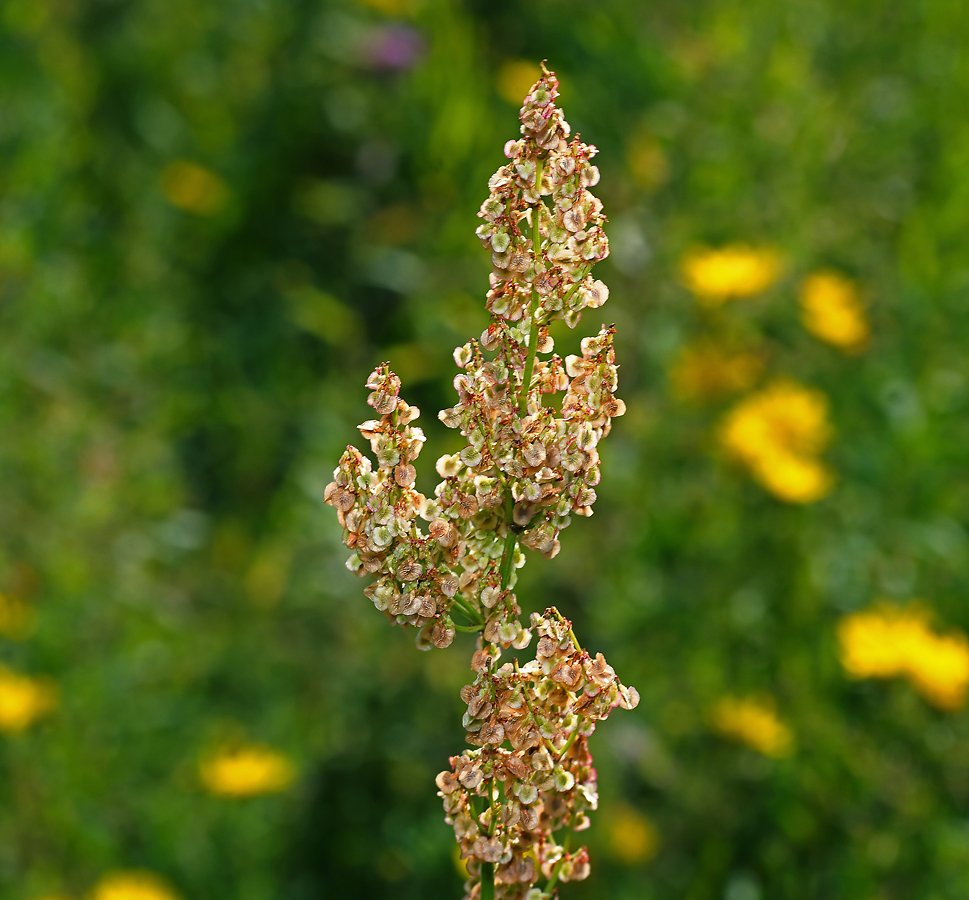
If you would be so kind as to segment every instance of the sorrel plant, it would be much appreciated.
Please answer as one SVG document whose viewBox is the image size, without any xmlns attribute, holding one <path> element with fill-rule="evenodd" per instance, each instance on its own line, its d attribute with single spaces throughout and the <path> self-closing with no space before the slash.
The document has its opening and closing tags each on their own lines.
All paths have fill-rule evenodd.
<svg viewBox="0 0 969 900">
<path fill-rule="evenodd" d="M 349 445 L 324 495 L 344 526 L 350 571 L 377 579 L 363 591 L 390 621 L 415 630 L 419 649 L 448 648 L 458 630 L 478 634 L 471 665 L 476 679 L 462 690 L 468 743 L 475 748 L 450 758 L 450 768 L 436 776 L 439 793 L 470 873 L 464 895 L 475 900 L 552 898 L 558 883 L 586 878 L 590 870 L 586 847 L 572 848 L 574 835 L 590 825 L 588 813 L 597 807 L 596 775 L 587 743 L 597 724 L 617 706 L 630 709 L 639 701 L 636 690 L 622 685 L 600 652 L 593 656 L 581 647 L 569 622 L 554 607 L 532 615 L 526 628 L 514 586 L 528 550 L 552 559 L 560 550 L 559 534 L 575 516 L 591 516 L 600 477 L 598 445 L 625 406 L 615 395 L 617 376 L 611 325 L 581 341 L 581 355 L 556 356 L 548 325 L 558 318 L 574 329 L 585 309 L 601 307 L 609 289 L 590 272 L 609 253 L 601 202 L 588 191 L 600 180 L 592 160 L 598 150 L 574 137 L 556 104 L 558 81 L 543 65 L 543 74 L 525 98 L 520 114 L 522 138 L 505 144 L 506 163 L 491 178 L 477 233 L 494 263 L 486 302 L 492 320 L 480 338 L 455 349 L 457 403 L 439 416 L 447 427 L 458 429 L 467 441 L 460 453 L 442 456 L 435 466 L 442 479 L 430 499 L 415 489 L 415 461 L 426 438 L 413 423 L 420 412 L 399 397 L 400 381 L 385 362 L 370 374 L 368 403 L 378 416 L 359 425 L 377 463 Z M 504 649 L 524 650 L 537 637 L 535 659 L 498 664 Z"/>
</svg>

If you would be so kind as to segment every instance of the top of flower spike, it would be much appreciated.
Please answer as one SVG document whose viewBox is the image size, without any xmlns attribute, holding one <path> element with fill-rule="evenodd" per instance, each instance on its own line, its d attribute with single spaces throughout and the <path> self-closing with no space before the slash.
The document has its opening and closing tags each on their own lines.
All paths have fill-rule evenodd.
<svg viewBox="0 0 969 900">
<path fill-rule="evenodd" d="M 554 101 L 558 96 L 558 81 L 554 73 L 547 70 L 543 61 L 542 66 L 543 75 L 532 87 L 526 96 L 519 114 L 521 124 L 521 132 L 527 142 L 532 143 L 540 150 L 564 149 L 566 139 L 570 136 L 571 129 Z"/>
<path fill-rule="evenodd" d="M 383 364 L 368 378 L 369 404 L 378 416 L 359 426 L 377 458 L 375 467 L 358 451 L 349 447 L 324 498 L 337 509 L 353 554 L 347 564 L 353 572 L 378 576 L 366 592 L 377 608 L 396 621 L 421 629 L 418 646 L 448 646 L 456 631 L 452 615 L 460 612 L 483 636 L 490 658 L 512 645 L 520 649 L 528 642 L 529 630 L 521 626 L 514 586 L 526 548 L 550 558 L 560 550 L 559 534 L 577 516 L 591 516 L 599 477 L 598 444 L 625 407 L 616 396 L 617 371 L 611 326 L 582 341 L 582 356 L 556 356 L 548 325 L 558 319 L 575 328 L 584 310 L 598 309 L 609 297 L 608 287 L 592 275 L 594 264 L 609 254 L 602 203 L 590 191 L 599 181 L 599 171 L 591 162 L 597 151 L 574 136 L 556 104 L 558 81 L 545 67 L 526 97 L 520 115 L 522 136 L 505 145 L 506 161 L 491 178 L 476 233 L 493 260 L 486 305 L 492 320 L 483 334 L 455 350 L 457 403 L 438 417 L 467 438 L 466 447 L 437 461 L 441 482 L 428 497 L 416 491 L 414 461 L 425 439 L 422 430 L 411 424 L 419 412 L 400 398 L 400 380 Z M 547 395 L 564 394 L 560 403 Z"/>
</svg>

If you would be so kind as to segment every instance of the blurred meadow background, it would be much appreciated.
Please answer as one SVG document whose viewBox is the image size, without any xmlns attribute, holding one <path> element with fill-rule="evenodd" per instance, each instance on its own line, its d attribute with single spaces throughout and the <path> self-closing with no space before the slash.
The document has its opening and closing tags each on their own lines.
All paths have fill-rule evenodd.
<svg viewBox="0 0 969 900">
<path fill-rule="evenodd" d="M 531 560 L 518 593 L 527 612 L 555 602 L 643 699 L 636 711 L 616 715 L 594 740 L 603 798 L 589 834 L 593 876 L 561 891 L 575 900 L 962 900 L 969 895 L 969 477 L 969 53 L 969 10 L 958 0 L 653 1 L 501 0 L 6 0 L 0 7 L 0 664 L 0 896 L 14 900 L 281 900 L 459 897 L 461 877 L 432 779 L 464 745 L 459 695 L 471 648 L 422 654 L 375 611 L 345 567 L 340 528 L 321 496 L 341 452 L 369 413 L 363 384 L 374 363 L 390 359 L 428 434 L 417 486 L 430 492 L 435 458 L 456 446 L 434 414 L 453 402 L 451 349 L 484 329 L 488 260 L 474 235 L 477 211 L 541 58 L 562 78 L 561 103 L 574 130 L 596 145 L 613 254 L 597 271 L 612 290 L 602 321 L 615 322 L 626 413 L 605 445 L 596 519 L 570 527 L 555 561 Z M 600 323 L 588 314 L 575 335 L 556 335 L 563 353 Z"/>
</svg>

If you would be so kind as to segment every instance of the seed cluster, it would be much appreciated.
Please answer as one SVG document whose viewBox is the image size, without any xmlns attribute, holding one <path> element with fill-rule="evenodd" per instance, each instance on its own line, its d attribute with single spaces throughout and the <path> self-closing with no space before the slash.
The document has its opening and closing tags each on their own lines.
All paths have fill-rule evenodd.
<svg viewBox="0 0 969 900">
<path fill-rule="evenodd" d="M 323 499 L 336 508 L 351 553 L 348 569 L 377 578 L 364 592 L 392 622 L 417 629 L 418 648 L 448 647 L 459 629 L 479 633 L 472 666 L 478 678 L 462 692 L 469 743 L 479 748 L 451 758 L 452 769 L 437 777 L 446 810 L 472 874 L 465 891 L 470 898 L 549 896 L 557 881 L 578 880 L 588 873 L 587 851 L 569 852 L 571 833 L 589 826 L 586 811 L 596 808 L 595 774 L 586 742 L 596 723 L 618 705 L 630 710 L 639 700 L 634 689 L 623 687 L 600 653 L 593 657 L 579 647 L 569 624 L 552 608 L 523 627 L 514 589 L 526 548 L 552 559 L 560 550 L 559 535 L 575 515 L 591 516 L 600 477 L 599 443 L 626 407 L 616 396 L 617 373 L 611 325 L 581 341 L 581 355 L 557 356 L 547 328 L 555 319 L 575 328 L 584 309 L 596 309 L 608 299 L 608 287 L 590 274 L 594 264 L 609 254 L 601 202 L 588 191 L 600 178 L 591 161 L 597 149 L 574 138 L 555 102 L 558 82 L 543 66 L 543 76 L 528 93 L 520 113 L 522 138 L 505 145 L 508 160 L 491 179 L 477 234 L 491 253 L 493 266 L 487 305 L 493 319 L 482 335 L 455 350 L 457 403 L 439 416 L 447 427 L 459 430 L 467 444 L 457 453 L 440 457 L 435 468 L 442 479 L 431 498 L 416 491 L 414 465 L 426 437 L 414 423 L 420 412 L 400 398 L 400 380 L 382 363 L 366 382 L 376 417 L 359 426 L 376 459 L 376 467 L 356 447 L 347 447 Z M 539 635 L 535 661 L 497 666 L 503 650 L 527 648 L 534 630 Z M 548 879 L 544 889 L 533 887 L 541 877 Z"/>
<path fill-rule="evenodd" d="M 453 826 L 464 857 L 474 861 L 467 894 L 473 897 L 480 862 L 497 864 L 495 875 L 499 898 L 524 898 L 541 876 L 563 881 L 581 880 L 590 873 L 586 848 L 572 852 L 555 837 L 559 830 L 580 831 L 590 826 L 587 811 L 597 809 L 596 775 L 587 742 L 598 720 L 605 719 L 616 705 L 629 710 L 638 703 L 638 692 L 622 685 L 600 652 L 594 658 L 575 644 L 569 623 L 551 608 L 543 615 L 533 614 L 530 622 L 538 637 L 536 659 L 520 666 L 508 662 L 492 673 L 481 649 L 472 664 L 479 674 L 461 693 L 468 708 L 463 720 L 469 743 L 480 748 L 451 758 L 451 769 L 436 776 L 449 824 Z"/>
</svg>

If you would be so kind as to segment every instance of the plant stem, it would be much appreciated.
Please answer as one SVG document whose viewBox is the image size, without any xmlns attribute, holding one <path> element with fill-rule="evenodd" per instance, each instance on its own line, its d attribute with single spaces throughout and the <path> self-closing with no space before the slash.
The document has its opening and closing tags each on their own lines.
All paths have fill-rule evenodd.
<svg viewBox="0 0 969 900">
<path fill-rule="evenodd" d="M 465 615 L 470 621 L 478 625 L 483 625 L 483 620 L 480 614 L 475 611 L 456 595 L 452 600 L 452 605 Z"/>
<path fill-rule="evenodd" d="M 527 406 L 527 401 L 537 350 L 537 334 L 536 315 L 538 303 L 538 293 L 533 283 L 531 297 L 531 323 L 529 335 L 528 350 L 521 389 L 518 401 L 519 412 L 523 415 Z M 543 205 L 541 198 L 541 183 L 543 172 L 543 160 L 536 160 L 536 189 L 539 198 L 537 204 L 533 209 L 533 251 L 537 268 L 541 254 L 540 211 Z"/>
<path fill-rule="evenodd" d="M 535 319 L 538 297 L 537 290 L 532 286 L 531 320 L 526 361 L 521 389 L 518 400 L 519 413 L 523 415 L 527 407 L 528 394 L 537 351 L 538 337 Z M 500 585 L 502 592 L 507 588 L 511 577 L 514 555 L 517 547 L 518 535 L 513 529 L 513 498 L 509 491 L 506 495 L 506 522 L 507 532 L 503 548 L 500 566 Z M 540 258 L 541 248 L 540 220 L 541 194 L 541 185 L 543 174 L 543 160 L 536 160 L 536 188 L 539 198 L 539 203 L 533 210 L 533 250 L 537 264 Z M 493 900 L 495 887 L 494 880 L 494 865 L 490 863 L 481 863 L 481 879 L 480 900 Z M 492 783 L 491 800 L 492 814 L 489 833 L 493 835 L 497 819 L 497 812 L 495 808 L 494 785 Z"/>
<path fill-rule="evenodd" d="M 568 294 L 563 298 L 563 309 L 567 308 L 568 304 L 572 297 L 581 285 L 583 280 L 592 270 L 593 266 L 589 265 L 581 274 L 579 278 L 574 282 Z"/>
<path fill-rule="evenodd" d="M 501 591 L 507 588 L 510 578 L 514 554 L 517 544 L 517 534 L 509 528 L 505 541 L 502 557 L 500 572 L 500 579 Z"/>
<path fill-rule="evenodd" d="M 559 758 L 559 755 L 550 741 L 539 732 L 540 739 L 552 758 Z M 537 725 L 538 719 L 532 706 L 528 698 L 527 693 L 523 692 L 523 697 L 526 707 Z M 520 670 L 517 659 L 514 662 L 514 667 L 516 674 L 520 674 Z"/>
<path fill-rule="evenodd" d="M 480 900 L 493 900 L 494 896 L 494 865 L 491 863 L 481 863 L 481 881 Z"/>
<path fill-rule="evenodd" d="M 558 751 L 556 755 L 558 759 L 562 759 L 571 747 L 579 733 L 578 727 L 576 727 L 563 746 L 560 751 Z"/>
</svg>

